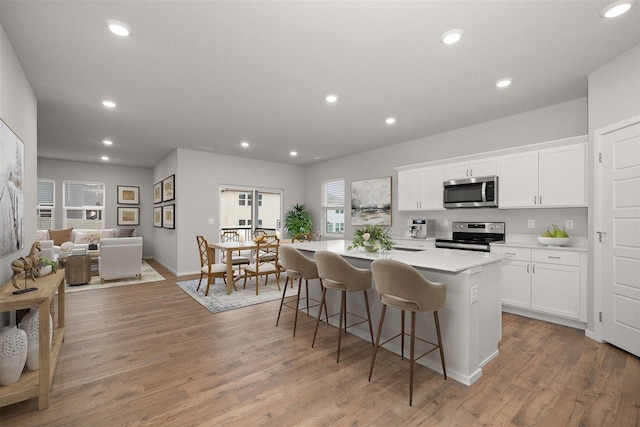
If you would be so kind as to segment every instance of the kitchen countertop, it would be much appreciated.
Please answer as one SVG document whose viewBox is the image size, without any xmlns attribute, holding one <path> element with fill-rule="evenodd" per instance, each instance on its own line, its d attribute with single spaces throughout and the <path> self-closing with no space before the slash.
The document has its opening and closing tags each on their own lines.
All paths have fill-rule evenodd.
<svg viewBox="0 0 640 427">
<path fill-rule="evenodd" d="M 537 236 L 529 235 L 511 235 L 513 236 L 507 236 L 505 243 L 491 243 L 492 246 L 506 246 L 539 249 L 547 249 L 569 251 L 587 252 L 587 241 L 586 237 L 580 236 L 572 236 L 569 244 L 564 246 L 543 245 L 537 240 Z"/>
<path fill-rule="evenodd" d="M 398 250 L 382 251 L 375 253 L 371 253 L 362 248 L 347 250 L 347 246 L 351 244 L 351 240 L 328 240 L 326 241 L 319 241 L 295 243 L 290 245 L 299 249 L 313 252 L 324 250 L 336 253 L 340 255 L 368 260 L 383 259 L 391 259 L 403 262 L 416 267 L 455 273 L 472 268 L 501 261 L 505 257 L 499 254 L 484 252 L 465 251 L 437 248 L 428 248 L 415 252 Z"/>
</svg>

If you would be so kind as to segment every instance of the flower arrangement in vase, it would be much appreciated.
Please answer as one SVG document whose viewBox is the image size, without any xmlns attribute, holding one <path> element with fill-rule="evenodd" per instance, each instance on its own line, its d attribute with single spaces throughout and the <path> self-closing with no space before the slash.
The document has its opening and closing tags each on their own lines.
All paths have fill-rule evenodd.
<svg viewBox="0 0 640 427">
<path fill-rule="evenodd" d="M 347 247 L 347 251 L 358 247 L 362 247 L 369 252 L 377 252 L 379 249 L 392 250 L 394 242 L 390 239 L 390 231 L 377 225 L 368 225 L 363 228 L 357 229 L 354 233 L 353 243 Z"/>
</svg>

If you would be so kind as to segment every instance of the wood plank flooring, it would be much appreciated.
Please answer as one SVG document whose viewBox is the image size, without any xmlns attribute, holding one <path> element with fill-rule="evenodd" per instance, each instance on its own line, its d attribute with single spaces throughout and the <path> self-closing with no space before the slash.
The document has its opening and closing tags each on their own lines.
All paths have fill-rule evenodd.
<svg viewBox="0 0 640 427">
<path fill-rule="evenodd" d="M 340 364 L 335 364 L 335 329 L 321 326 L 315 349 L 310 347 L 315 321 L 301 314 L 295 339 L 292 335 L 293 310 L 285 310 L 279 327 L 274 327 L 279 301 L 271 302 L 212 315 L 175 285 L 176 277 L 151 260 L 152 265 L 168 280 L 161 282 L 67 294 L 67 334 L 53 384 L 50 409 L 37 411 L 37 398 L 0 409 L 0 426 L 274 426 L 297 425 L 320 426 L 369 425 L 392 426 L 410 425 L 443 426 L 504 425 L 525 426 L 640 426 L 640 360 L 614 347 L 587 339 L 582 331 L 504 313 L 500 355 L 485 367 L 482 378 L 469 388 L 417 364 L 413 407 L 408 407 L 408 363 L 384 350 L 380 350 L 371 384 L 367 380 L 372 346 L 351 334 L 344 336 Z"/>
</svg>

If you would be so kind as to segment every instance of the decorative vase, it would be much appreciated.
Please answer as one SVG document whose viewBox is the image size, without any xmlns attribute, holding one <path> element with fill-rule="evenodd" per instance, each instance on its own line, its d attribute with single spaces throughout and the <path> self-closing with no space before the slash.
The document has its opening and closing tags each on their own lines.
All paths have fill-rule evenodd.
<svg viewBox="0 0 640 427">
<path fill-rule="evenodd" d="M 28 351 L 28 341 L 26 332 L 14 326 L 5 326 L 0 333 L 0 386 L 5 386 L 18 381 L 25 365 Z"/>
<path fill-rule="evenodd" d="M 27 369 L 31 371 L 39 370 L 39 308 L 31 308 L 28 314 L 26 314 L 20 323 L 20 328 L 24 330 L 26 333 L 28 341 L 28 348 L 26 364 Z M 50 316 L 50 346 L 52 342 L 53 330 L 53 322 Z"/>
<path fill-rule="evenodd" d="M 376 244 L 374 244 L 369 243 L 364 245 L 365 250 L 369 252 L 378 252 L 380 248 L 380 246 Z"/>
</svg>

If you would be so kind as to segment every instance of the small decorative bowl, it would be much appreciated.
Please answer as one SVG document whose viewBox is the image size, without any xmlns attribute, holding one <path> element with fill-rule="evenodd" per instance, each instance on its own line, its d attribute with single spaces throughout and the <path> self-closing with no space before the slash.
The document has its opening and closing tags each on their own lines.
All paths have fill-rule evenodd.
<svg viewBox="0 0 640 427">
<path fill-rule="evenodd" d="M 538 236 L 538 239 L 541 244 L 548 246 L 562 246 L 566 245 L 570 243 L 571 239 L 570 237 L 564 238 L 546 237 Z"/>
</svg>

